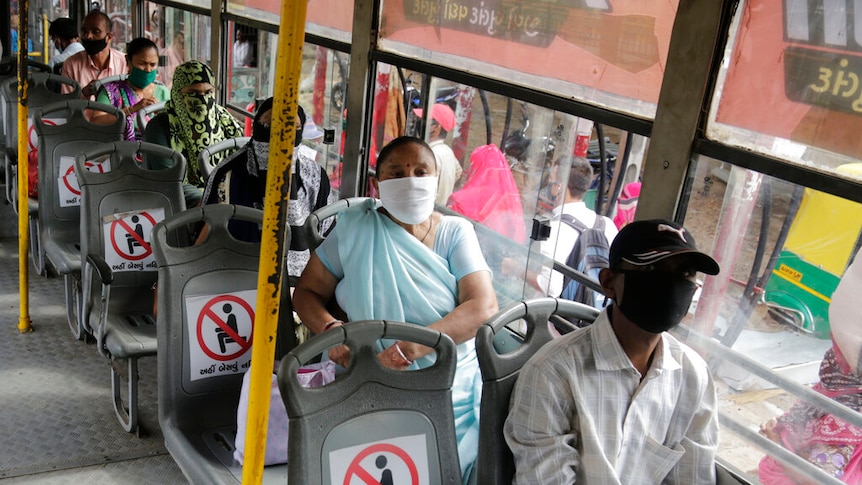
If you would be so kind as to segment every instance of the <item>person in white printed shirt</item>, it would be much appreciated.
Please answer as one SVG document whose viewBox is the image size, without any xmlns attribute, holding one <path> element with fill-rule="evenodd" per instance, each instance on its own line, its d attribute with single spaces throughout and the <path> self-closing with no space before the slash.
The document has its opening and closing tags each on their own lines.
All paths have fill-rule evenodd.
<svg viewBox="0 0 862 485">
<path fill-rule="evenodd" d="M 698 354 L 665 331 L 675 327 L 687 313 L 696 288 L 695 275 L 698 271 L 711 275 L 719 274 L 719 265 L 713 258 L 697 250 L 693 237 L 681 225 L 658 219 L 631 223 L 621 230 L 610 247 L 610 268 L 601 270 L 600 282 L 612 304 L 600 313 L 594 324 L 561 337 L 546 345 L 524 365 L 514 389 L 503 434 L 514 455 L 516 469 L 515 484 L 704 484 L 715 483 L 715 456 L 718 440 L 717 400 L 713 380 L 704 361 Z"/>
</svg>

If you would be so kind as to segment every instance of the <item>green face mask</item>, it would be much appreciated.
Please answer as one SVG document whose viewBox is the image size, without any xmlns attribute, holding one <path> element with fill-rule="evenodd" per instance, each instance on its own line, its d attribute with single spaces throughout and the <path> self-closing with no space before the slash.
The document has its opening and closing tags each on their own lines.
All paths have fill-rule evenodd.
<svg viewBox="0 0 862 485">
<path fill-rule="evenodd" d="M 135 67 L 132 67 L 131 71 L 128 77 L 128 80 L 130 84 L 137 88 L 142 89 L 154 82 L 157 76 L 158 72 L 157 70 L 150 71 L 148 72 Z"/>
</svg>

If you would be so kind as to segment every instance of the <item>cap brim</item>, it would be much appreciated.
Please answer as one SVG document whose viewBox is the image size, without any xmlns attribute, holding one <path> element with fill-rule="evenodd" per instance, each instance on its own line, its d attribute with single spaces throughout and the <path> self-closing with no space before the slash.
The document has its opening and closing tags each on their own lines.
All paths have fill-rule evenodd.
<svg viewBox="0 0 862 485">
<path fill-rule="evenodd" d="M 627 258 L 622 258 L 622 260 L 634 265 L 639 266 L 653 264 L 671 257 L 681 255 L 688 255 L 694 263 L 695 269 L 708 275 L 717 275 L 720 271 L 720 267 L 717 261 L 713 258 L 705 253 L 691 249 L 684 249 L 674 248 L 671 250 L 665 249 L 668 253 L 660 257 L 653 258 L 648 261 L 637 261 Z M 656 248 L 656 251 L 662 251 L 662 248 Z"/>
</svg>

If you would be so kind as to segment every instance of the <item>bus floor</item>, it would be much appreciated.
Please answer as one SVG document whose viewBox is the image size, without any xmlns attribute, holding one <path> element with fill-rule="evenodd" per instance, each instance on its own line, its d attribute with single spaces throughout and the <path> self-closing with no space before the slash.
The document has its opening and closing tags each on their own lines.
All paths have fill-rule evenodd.
<svg viewBox="0 0 862 485">
<path fill-rule="evenodd" d="M 184 476 L 165 448 L 157 413 L 156 358 L 152 357 L 140 360 L 140 435 L 127 433 L 121 427 L 114 413 L 111 396 L 109 362 L 99 354 L 93 344 L 74 340 L 66 320 L 62 277 L 44 278 L 34 274 L 29 277 L 29 306 L 33 332 L 21 334 L 18 329 L 20 301 L 16 217 L 9 205 L 0 204 L 0 329 L 0 478 L 1 483 L 77 484 L 82 483 L 118 484 L 186 483 Z"/>
</svg>

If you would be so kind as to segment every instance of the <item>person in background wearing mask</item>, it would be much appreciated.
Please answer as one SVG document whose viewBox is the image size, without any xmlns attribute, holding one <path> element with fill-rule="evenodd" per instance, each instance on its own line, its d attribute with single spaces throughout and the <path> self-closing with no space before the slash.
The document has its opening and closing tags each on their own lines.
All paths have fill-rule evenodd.
<svg viewBox="0 0 862 485">
<path fill-rule="evenodd" d="M 92 100 L 96 94 L 93 89 L 93 81 L 111 76 L 127 73 L 126 57 L 123 53 L 109 46 L 113 38 L 111 20 L 103 11 L 94 10 L 89 12 L 82 22 L 81 31 L 81 43 L 85 50 L 73 55 L 66 59 L 63 65 L 61 74 L 78 82 L 82 89 L 81 93 L 83 98 Z M 73 87 L 63 84 L 63 92 L 70 92 Z"/>
<path fill-rule="evenodd" d="M 129 67 L 129 74 L 126 80 L 111 82 L 103 85 L 97 94 L 96 101 L 104 104 L 108 104 L 120 109 L 126 117 L 126 128 L 125 139 L 133 141 L 142 139 L 142 133 L 137 129 L 135 117 L 137 112 L 146 107 L 156 103 L 170 99 L 170 90 L 162 84 L 155 81 L 158 73 L 158 49 L 155 43 L 145 38 L 136 38 L 127 44 L 126 56 Z M 114 122 L 114 117 L 106 113 L 93 117 L 91 121 L 97 123 L 103 120 L 107 124 Z"/>
<path fill-rule="evenodd" d="M 598 279 L 611 302 L 590 326 L 553 340 L 523 366 L 514 388 L 503 435 L 515 458 L 515 484 L 601 483 L 606 484 L 708 484 L 716 481 L 714 460 L 718 442 L 717 394 L 706 364 L 698 354 L 668 333 L 687 313 L 696 288 L 695 276 L 698 271 L 711 275 L 719 274 L 719 265 L 713 258 L 697 250 L 694 239 L 684 227 L 667 220 L 634 221 L 621 230 L 610 247 L 610 267 L 602 270 Z"/>
<path fill-rule="evenodd" d="M 455 114 L 449 106 L 441 103 L 432 105 L 430 127 L 428 133 L 429 145 L 436 155 L 439 184 L 436 203 L 445 206 L 454 189 L 456 182 L 460 180 L 463 173 L 462 166 L 452 150 L 445 142 L 448 133 L 454 128 L 456 123 Z M 421 118 L 423 114 L 423 109 L 414 109 L 414 113 Z"/>
<path fill-rule="evenodd" d="M 425 326 L 447 334 L 458 346 L 458 361 L 452 388 L 453 403 L 462 476 L 466 481 L 477 455 L 478 439 L 478 412 L 482 385 L 474 343 L 477 328 L 498 310 L 490 274 L 472 225 L 463 218 L 443 215 L 434 211 L 437 183 L 436 163 L 433 151 L 419 138 L 403 136 L 393 140 L 381 150 L 372 184 L 379 191 L 382 208 L 377 208 L 373 199 L 342 212 L 333 231 L 313 253 L 297 285 L 293 299 L 296 311 L 305 326 L 318 334 L 345 323 L 327 310 L 333 297 L 349 320 L 392 320 Z M 382 365 L 393 369 L 424 368 L 434 363 L 429 349 L 414 343 L 387 340 L 378 342 L 378 359 Z M 340 366 L 347 366 L 350 358 L 347 346 L 330 349 L 328 356 Z"/>
<path fill-rule="evenodd" d="M 61 67 L 65 60 L 75 54 L 84 50 L 83 46 L 79 41 L 78 29 L 74 23 L 70 18 L 63 17 L 56 19 L 50 24 L 49 33 L 52 42 L 58 53 L 51 58 L 48 65 L 58 74 Z"/>
<path fill-rule="evenodd" d="M 217 165 L 209 177 L 203 196 L 203 204 L 220 203 L 242 205 L 262 210 L 266 186 L 266 176 L 268 167 L 273 98 L 268 98 L 259 107 L 253 123 L 252 138 L 247 145 Z M 298 106 L 294 144 L 288 223 L 291 227 L 290 249 L 287 254 L 288 272 L 291 286 L 295 285 L 310 257 L 309 243 L 304 237 L 303 226 L 308 215 L 333 201 L 328 178 L 323 168 L 313 160 L 303 155 L 299 149 L 306 117 L 302 107 Z M 230 221 L 229 230 L 236 239 L 252 242 L 260 242 L 261 225 L 242 221 Z M 319 227 L 320 233 L 325 233 L 333 221 L 327 218 Z"/>
<path fill-rule="evenodd" d="M 242 136 L 241 125 L 226 109 L 216 103 L 214 81 L 214 75 L 211 69 L 200 61 L 192 60 L 179 65 L 174 73 L 170 100 L 166 103 L 164 112 L 156 116 L 147 124 L 144 135 L 144 141 L 165 146 L 181 153 L 185 158 L 187 163 L 186 176 L 184 180 L 184 191 L 187 207 L 193 207 L 200 204 L 204 187 L 206 183 L 198 167 L 198 156 L 201 150 L 226 139 Z M 170 158 L 146 156 L 145 161 L 149 169 L 163 169 L 170 168 L 173 162 Z M 219 163 L 225 156 L 224 152 L 213 156 L 212 163 Z"/>
</svg>

